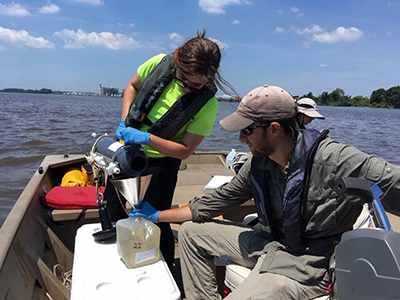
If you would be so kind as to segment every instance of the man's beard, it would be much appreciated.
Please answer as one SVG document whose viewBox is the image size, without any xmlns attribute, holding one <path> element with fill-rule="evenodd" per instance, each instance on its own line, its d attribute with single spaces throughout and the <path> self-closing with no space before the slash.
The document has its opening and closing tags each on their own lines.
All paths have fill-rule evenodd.
<svg viewBox="0 0 400 300">
<path fill-rule="evenodd" d="M 256 147 L 253 143 L 253 149 L 251 149 L 253 156 L 266 157 L 267 157 L 273 153 L 275 149 L 275 147 L 271 145 L 267 135 L 266 130 L 263 130 L 262 138 L 261 139 L 257 146 Z"/>
</svg>

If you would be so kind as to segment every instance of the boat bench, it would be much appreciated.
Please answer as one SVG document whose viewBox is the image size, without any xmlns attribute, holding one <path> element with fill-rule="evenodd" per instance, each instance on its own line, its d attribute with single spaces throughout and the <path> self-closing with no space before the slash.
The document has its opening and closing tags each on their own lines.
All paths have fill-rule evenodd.
<svg viewBox="0 0 400 300">
<path fill-rule="evenodd" d="M 44 206 L 49 208 L 50 218 L 54 221 L 76 221 L 80 216 L 84 207 L 85 209 L 85 218 L 94 218 L 98 217 L 97 210 L 96 189 L 94 186 L 74 187 L 55 186 L 43 196 L 39 200 Z"/>
<path fill-rule="evenodd" d="M 81 213 L 83 211 L 80 209 L 55 209 L 50 212 L 51 216 L 54 221 L 72 221 L 77 219 Z M 98 219 L 99 217 L 97 208 L 93 209 L 88 209 L 86 210 L 85 215 L 82 219 Z M 129 203 L 127 203 L 126 208 L 127 211 L 129 211 L 131 207 Z M 180 206 L 173 203 L 172 208 L 176 208 Z"/>
<path fill-rule="evenodd" d="M 52 219 L 57 222 L 68 221 L 75 220 L 78 218 L 82 211 L 81 209 L 55 209 L 50 212 L 51 214 Z M 98 209 L 87 209 L 84 218 L 87 219 L 95 219 L 99 217 L 98 213 Z"/>
</svg>

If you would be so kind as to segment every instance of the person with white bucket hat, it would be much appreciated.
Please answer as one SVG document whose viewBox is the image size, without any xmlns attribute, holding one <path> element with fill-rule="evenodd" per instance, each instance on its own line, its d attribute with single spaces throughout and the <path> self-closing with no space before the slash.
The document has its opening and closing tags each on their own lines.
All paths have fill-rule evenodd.
<svg viewBox="0 0 400 300">
<path fill-rule="evenodd" d="M 298 118 L 299 124 L 301 128 L 305 128 L 305 126 L 315 119 L 325 119 L 325 117 L 317 111 L 317 105 L 315 101 L 309 98 L 300 98 L 296 103 L 298 107 Z"/>
</svg>

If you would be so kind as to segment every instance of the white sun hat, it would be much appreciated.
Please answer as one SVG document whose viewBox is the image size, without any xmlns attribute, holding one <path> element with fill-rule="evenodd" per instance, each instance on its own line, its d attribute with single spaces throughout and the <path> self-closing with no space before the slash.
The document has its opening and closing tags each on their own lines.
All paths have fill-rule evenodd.
<svg viewBox="0 0 400 300">
<path fill-rule="evenodd" d="M 318 112 L 317 109 L 317 105 L 315 101 L 309 98 L 304 98 L 300 99 L 296 102 L 298 107 L 298 111 L 312 118 L 323 119 L 325 119 L 325 117 Z"/>
</svg>

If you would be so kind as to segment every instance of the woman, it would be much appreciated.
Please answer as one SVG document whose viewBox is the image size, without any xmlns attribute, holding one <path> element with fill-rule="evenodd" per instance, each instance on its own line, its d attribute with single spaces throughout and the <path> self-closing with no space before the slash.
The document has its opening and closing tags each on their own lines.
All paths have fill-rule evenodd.
<svg viewBox="0 0 400 300">
<path fill-rule="evenodd" d="M 233 92 L 234 90 L 220 75 L 218 70 L 221 58 L 221 53 L 217 44 L 204 36 L 207 33 L 203 30 L 169 55 L 160 54 L 153 57 L 137 68 L 137 73 L 128 84 L 124 94 L 122 110 L 122 120 L 116 134 L 118 138 L 123 140 L 128 144 L 142 144 L 149 158 L 149 172 L 154 174 L 144 199 L 149 202 L 158 210 L 170 209 L 177 180 L 177 175 L 181 160 L 187 158 L 197 147 L 205 137 L 211 134 L 218 108 L 218 102 L 215 96 L 216 85 L 227 94 L 223 85 L 227 85 Z M 169 223 L 159 224 L 161 231 L 160 249 L 168 265 L 172 267 L 174 260 L 174 239 Z"/>
</svg>

